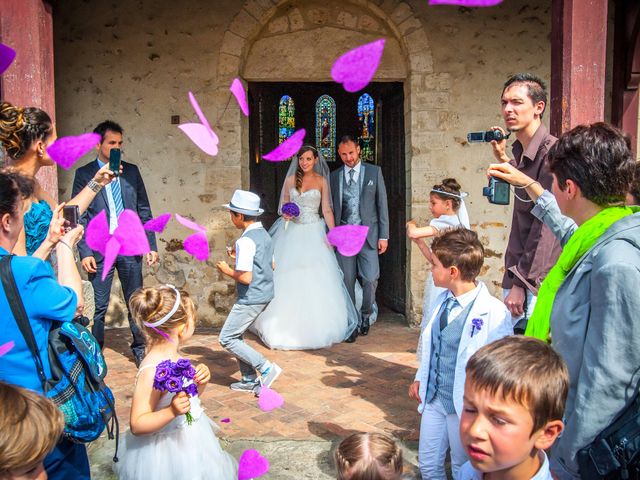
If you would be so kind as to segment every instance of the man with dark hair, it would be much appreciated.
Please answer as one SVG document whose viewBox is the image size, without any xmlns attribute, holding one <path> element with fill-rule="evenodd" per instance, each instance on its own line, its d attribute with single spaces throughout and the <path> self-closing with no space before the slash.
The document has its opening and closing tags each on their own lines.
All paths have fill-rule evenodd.
<svg viewBox="0 0 640 480">
<path fill-rule="evenodd" d="M 368 335 L 371 317 L 374 313 L 375 294 L 380 271 L 378 256 L 384 253 L 388 247 L 389 227 L 389 220 L 386 191 L 384 181 L 380 167 L 370 164 L 363 164 L 360 160 L 360 147 L 353 136 L 343 136 L 338 145 L 338 152 L 344 164 L 344 168 L 339 168 L 331 173 L 330 181 L 335 221 L 336 226 L 349 224 L 364 225 L 369 227 L 367 238 L 362 250 L 355 256 L 349 257 L 336 253 L 339 265 L 343 272 L 345 285 L 355 305 L 355 283 L 357 278 L 361 280 L 363 292 L 360 325 L 360 334 Z M 359 332 L 356 328 L 347 342 L 354 342 Z"/>
<path fill-rule="evenodd" d="M 79 221 L 85 226 L 102 211 L 106 212 L 111 234 L 117 228 L 119 215 L 125 208 L 135 211 L 143 223 L 149 220 L 153 217 L 143 180 L 137 165 L 121 161 L 123 173 L 101 191 L 102 185 L 90 182 L 97 170 L 109 162 L 111 149 L 121 149 L 123 141 L 123 128 L 115 122 L 107 120 L 101 123 L 94 129 L 94 133 L 100 134 L 101 140 L 97 147 L 97 159 L 79 168 L 75 174 L 72 197 L 87 185 L 98 193 Z M 101 281 L 104 258 L 100 253 L 92 250 L 83 239 L 77 244 L 83 268 L 87 272 L 95 293 L 95 312 L 92 332 L 102 347 L 104 343 L 104 321 L 109 302 L 114 271 L 117 269 L 127 307 L 130 295 L 143 284 L 142 269 L 142 256 L 118 256 L 114 265 L 108 273 L 105 281 Z M 133 338 L 131 346 L 137 366 L 144 356 L 145 343 L 142 333 L 136 325 L 129 312 L 128 319 Z M 145 255 L 147 265 L 154 265 L 158 260 L 156 238 L 153 232 L 146 231 L 152 251 Z"/>
<path fill-rule="evenodd" d="M 559 244 L 548 228 L 530 213 L 533 205 L 522 191 L 517 191 L 515 196 L 511 230 L 505 257 L 505 272 L 503 278 L 504 300 L 514 319 L 516 332 L 522 332 L 526 327 L 526 322 L 533 311 L 539 286 L 556 261 L 560 252 Z M 527 175 L 542 184 L 544 188 L 551 189 L 552 178 L 547 165 L 548 152 L 557 139 L 550 134 L 541 120 L 547 104 L 547 93 L 545 83 L 535 75 L 525 73 L 512 76 L 505 82 L 501 99 L 503 117 L 508 131 L 515 133 L 516 139 L 512 147 L 513 159 L 509 158 L 505 152 L 506 140 L 499 142 L 491 141 L 495 158 L 501 162 L 508 162 Z M 501 131 L 505 133 L 501 127 L 492 127 Z"/>
</svg>

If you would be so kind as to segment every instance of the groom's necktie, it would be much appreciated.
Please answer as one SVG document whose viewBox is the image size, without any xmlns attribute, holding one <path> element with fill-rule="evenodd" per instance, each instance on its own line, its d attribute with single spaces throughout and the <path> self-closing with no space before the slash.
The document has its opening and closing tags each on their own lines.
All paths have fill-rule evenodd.
<svg viewBox="0 0 640 480">
<path fill-rule="evenodd" d="M 116 213 L 116 215 L 118 218 L 124 209 L 123 202 L 122 193 L 120 184 L 119 179 L 116 178 L 111 184 L 111 192 L 113 197 Z"/>
<path fill-rule="evenodd" d="M 353 185 L 354 181 L 354 173 L 355 173 L 354 169 L 351 169 L 348 171 L 349 177 L 348 185 L 351 186 Z"/>
<path fill-rule="evenodd" d="M 443 331 L 448 325 L 448 321 L 451 310 L 459 303 L 455 297 L 449 297 L 446 301 L 443 309 L 440 315 L 439 321 L 440 325 L 440 331 Z"/>
</svg>

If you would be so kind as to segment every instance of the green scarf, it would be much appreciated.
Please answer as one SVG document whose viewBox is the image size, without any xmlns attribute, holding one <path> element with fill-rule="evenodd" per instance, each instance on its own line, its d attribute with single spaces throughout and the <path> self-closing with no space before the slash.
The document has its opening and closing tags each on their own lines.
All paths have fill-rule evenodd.
<svg viewBox="0 0 640 480">
<path fill-rule="evenodd" d="M 550 271 L 540 286 L 533 314 L 529 320 L 526 328 L 525 335 L 537 338 L 549 342 L 550 324 L 550 319 L 556 294 L 567 275 L 575 265 L 582 257 L 615 222 L 633 213 L 635 209 L 617 206 L 606 208 L 585 222 L 576 230 L 563 248 L 556 264 Z"/>
</svg>

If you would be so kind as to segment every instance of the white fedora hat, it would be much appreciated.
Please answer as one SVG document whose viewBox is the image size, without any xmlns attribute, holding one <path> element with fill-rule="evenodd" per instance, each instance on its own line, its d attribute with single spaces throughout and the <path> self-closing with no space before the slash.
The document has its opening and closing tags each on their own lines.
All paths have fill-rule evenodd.
<svg viewBox="0 0 640 480">
<path fill-rule="evenodd" d="M 231 202 L 222 206 L 230 210 L 244 215 L 255 216 L 261 215 L 264 211 L 260 206 L 260 197 L 256 194 L 252 192 L 241 190 L 236 190 L 232 197 Z"/>
</svg>

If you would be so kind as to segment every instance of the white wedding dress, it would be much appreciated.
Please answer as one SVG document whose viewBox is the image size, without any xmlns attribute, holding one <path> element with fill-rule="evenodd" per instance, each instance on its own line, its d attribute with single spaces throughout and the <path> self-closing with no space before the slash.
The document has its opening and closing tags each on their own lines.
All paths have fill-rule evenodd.
<svg viewBox="0 0 640 480">
<path fill-rule="evenodd" d="M 275 296 L 266 309 L 252 325 L 251 330 L 258 334 L 268 347 L 278 349 L 317 349 L 327 347 L 346 339 L 358 325 L 358 313 L 350 299 L 343 281 L 343 276 L 336 259 L 333 249 L 327 242 L 325 221 L 318 215 L 322 192 L 314 188 L 301 194 L 293 187 L 290 191 L 290 200 L 300 207 L 300 216 L 287 222 L 279 218 L 270 231 L 273 237 L 275 265 L 274 278 Z"/>
</svg>

